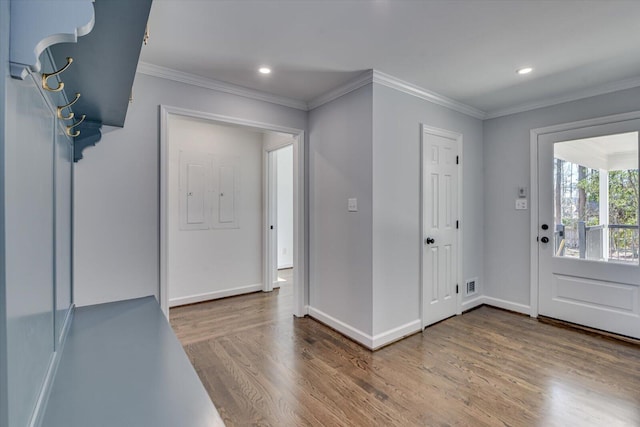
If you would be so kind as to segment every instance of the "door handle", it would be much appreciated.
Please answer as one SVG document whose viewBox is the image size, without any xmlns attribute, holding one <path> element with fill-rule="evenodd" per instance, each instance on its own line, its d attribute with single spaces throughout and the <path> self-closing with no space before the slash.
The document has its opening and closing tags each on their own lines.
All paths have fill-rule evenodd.
<svg viewBox="0 0 640 427">
<path fill-rule="evenodd" d="M 435 239 L 430 237 L 427 237 L 425 240 L 425 244 L 431 244 L 435 243 Z"/>
<path fill-rule="evenodd" d="M 540 239 L 542 243 L 547 243 L 549 242 L 549 238 L 545 236 Z"/>
</svg>

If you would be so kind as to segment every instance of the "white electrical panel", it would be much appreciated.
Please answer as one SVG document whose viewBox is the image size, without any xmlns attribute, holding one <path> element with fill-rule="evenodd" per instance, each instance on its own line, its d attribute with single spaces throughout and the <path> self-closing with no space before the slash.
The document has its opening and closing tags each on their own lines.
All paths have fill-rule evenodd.
<svg viewBox="0 0 640 427">
<path fill-rule="evenodd" d="M 233 166 L 220 166 L 218 169 L 219 174 L 218 203 L 218 223 L 234 223 L 236 215 L 235 210 L 235 172 Z"/>
<path fill-rule="evenodd" d="M 198 230 L 239 228 L 238 214 L 237 210 L 239 190 L 239 159 L 217 157 L 211 154 L 192 151 L 181 151 L 179 161 L 179 181 L 178 185 L 179 203 L 179 216 L 180 230 Z"/>
<path fill-rule="evenodd" d="M 239 173 L 239 158 L 234 158 L 214 157 L 212 163 L 212 202 L 211 229 L 228 229 L 239 228 L 239 211 L 238 213 L 239 187 L 240 180 Z"/>
<path fill-rule="evenodd" d="M 204 204 L 205 200 L 205 167 L 200 164 L 187 164 L 187 184 L 186 188 L 187 196 L 187 224 L 201 224 L 205 223 L 205 208 Z"/>
<path fill-rule="evenodd" d="M 205 230 L 209 228 L 209 212 L 211 208 L 211 202 L 208 188 L 211 177 L 211 157 L 204 153 L 181 151 L 179 159 L 178 184 L 179 210 L 179 222 L 181 230 Z"/>
</svg>

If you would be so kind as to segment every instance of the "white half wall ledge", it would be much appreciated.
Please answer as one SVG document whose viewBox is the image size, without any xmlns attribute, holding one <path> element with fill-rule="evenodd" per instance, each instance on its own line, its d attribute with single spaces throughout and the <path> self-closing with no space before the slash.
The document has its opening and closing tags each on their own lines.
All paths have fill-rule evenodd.
<svg viewBox="0 0 640 427">
<path fill-rule="evenodd" d="M 421 319 L 417 319 L 405 324 L 374 336 L 367 334 L 362 331 L 347 324 L 322 311 L 309 306 L 308 309 L 308 315 L 318 321 L 326 325 L 368 349 L 374 351 L 401 339 L 421 331 Z"/>
<path fill-rule="evenodd" d="M 94 28 L 95 18 L 93 0 L 11 0 L 10 33 L 10 72 L 13 78 L 24 79 L 30 72 L 41 72 L 41 65 L 39 58 L 43 51 L 54 44 L 63 43 L 76 43 L 78 38 L 89 33 Z"/>
<path fill-rule="evenodd" d="M 169 306 L 173 307 L 201 302 L 250 293 L 262 291 L 263 287 L 262 283 L 249 285 L 222 290 L 198 294 L 177 298 L 169 299 Z"/>
</svg>

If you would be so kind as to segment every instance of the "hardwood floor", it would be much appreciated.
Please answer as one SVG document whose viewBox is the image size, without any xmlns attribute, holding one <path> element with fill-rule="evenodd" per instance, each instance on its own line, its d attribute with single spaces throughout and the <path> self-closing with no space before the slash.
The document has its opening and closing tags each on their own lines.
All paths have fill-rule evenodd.
<svg viewBox="0 0 640 427">
<path fill-rule="evenodd" d="M 640 346 L 541 323 L 529 318 L 487 306 L 437 324 L 420 333 L 373 353 L 310 318 L 296 319 L 292 316 L 292 287 L 285 282 L 280 289 L 269 294 L 260 293 L 171 309 L 171 323 L 227 426 L 453 426 L 640 426 Z"/>
</svg>

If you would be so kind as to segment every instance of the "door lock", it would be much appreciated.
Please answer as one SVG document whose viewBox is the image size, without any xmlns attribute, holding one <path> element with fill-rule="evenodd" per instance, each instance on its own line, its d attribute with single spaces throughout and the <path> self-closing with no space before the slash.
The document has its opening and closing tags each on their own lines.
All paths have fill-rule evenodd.
<svg viewBox="0 0 640 427">
<path fill-rule="evenodd" d="M 547 243 L 549 242 L 549 238 L 545 236 L 540 239 L 542 243 Z"/>
<path fill-rule="evenodd" d="M 431 244 L 435 243 L 435 239 L 430 237 L 427 237 L 425 240 L 425 244 Z"/>
</svg>

